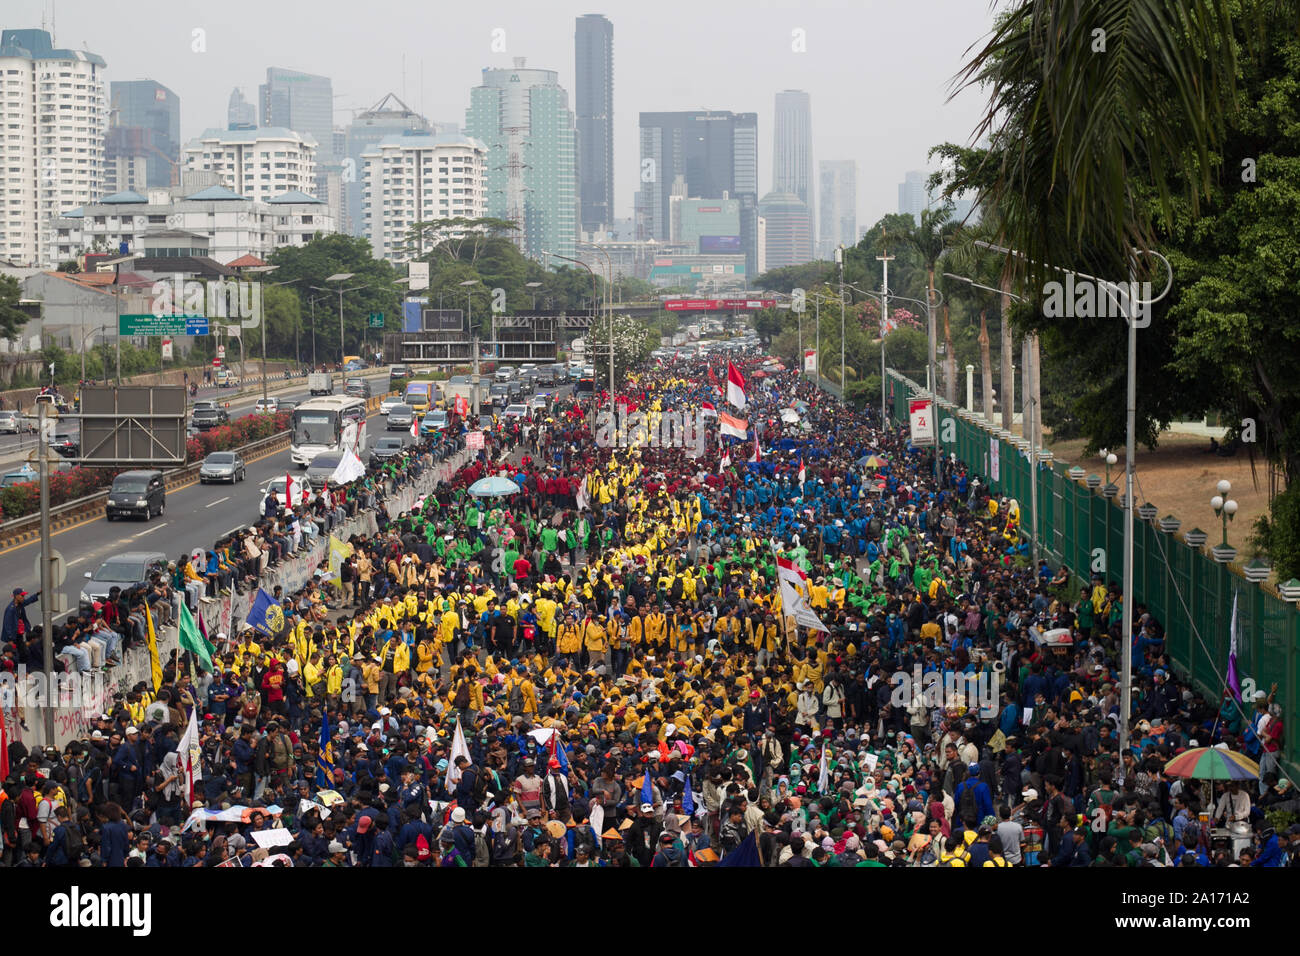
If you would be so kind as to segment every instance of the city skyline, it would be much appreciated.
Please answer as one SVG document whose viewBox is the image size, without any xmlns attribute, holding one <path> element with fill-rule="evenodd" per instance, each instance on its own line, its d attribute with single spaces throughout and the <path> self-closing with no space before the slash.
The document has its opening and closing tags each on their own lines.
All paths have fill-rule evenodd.
<svg viewBox="0 0 1300 956">
<path fill-rule="evenodd" d="M 943 141 L 967 142 L 979 111 L 978 92 L 965 92 L 949 101 L 952 80 L 968 47 L 988 31 L 994 11 L 978 4 L 945 9 L 936 21 L 878 0 L 866 4 L 830 3 L 808 11 L 791 2 L 756 10 L 739 2 L 701 8 L 669 5 L 649 10 L 627 3 L 544 11 L 510 0 L 485 10 L 405 11 L 408 24 L 396 46 L 385 32 L 360 21 L 344 31 L 310 29 L 287 9 L 258 7 L 236 0 L 205 24 L 203 15 L 180 15 L 159 0 L 140 0 L 128 28 L 107 7 L 69 0 L 59 6 L 58 46 L 81 48 L 86 44 L 106 60 L 109 81 L 150 76 L 176 92 L 183 102 L 181 142 L 225 122 L 232 88 L 254 91 L 271 66 L 329 77 L 335 90 L 333 124 L 340 128 L 391 91 L 422 116 L 463 116 L 483 68 L 508 68 L 514 55 L 528 56 L 530 65 L 557 71 L 559 87 L 575 92 L 574 21 L 586 13 L 604 14 L 621 36 L 637 39 L 621 46 L 614 73 L 614 219 L 630 219 L 637 182 L 638 113 L 708 109 L 758 113 L 759 156 L 773 156 L 774 96 L 783 89 L 802 89 L 819 103 L 812 138 L 813 156 L 852 158 L 858 163 L 857 221 L 870 224 L 897 207 L 897 184 L 907 170 L 926 167 L 926 150 Z M 915 48 L 924 43 L 931 65 L 923 79 L 872 103 L 870 123 L 860 121 L 865 90 L 897 87 L 896 77 L 916 73 Z M 42 0 L 15 0 L 3 23 L 9 29 L 39 28 L 46 5 Z M 859 31 L 843 29 L 848 15 L 896 37 L 867 59 L 860 55 Z M 461 38 L 437 59 L 421 53 L 420 33 L 435 29 L 441 35 Z M 765 55 L 718 58 L 718 40 L 725 36 L 733 48 Z M 760 162 L 759 195 L 773 188 L 772 169 Z M 318 19 L 346 18 L 345 8 L 326 3 Z M 693 29 L 684 35 L 673 27 L 689 11 Z M 254 32 L 241 26 L 251 15 L 263 26 Z M 385 50 L 372 58 L 357 50 Z"/>
</svg>

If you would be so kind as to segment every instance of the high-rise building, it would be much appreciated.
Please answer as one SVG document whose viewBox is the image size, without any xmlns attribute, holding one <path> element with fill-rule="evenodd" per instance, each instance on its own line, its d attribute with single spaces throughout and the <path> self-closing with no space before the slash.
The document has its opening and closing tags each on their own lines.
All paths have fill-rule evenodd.
<svg viewBox="0 0 1300 956">
<path fill-rule="evenodd" d="M 638 216 L 644 237 L 666 242 L 671 236 L 671 189 L 679 176 L 684 180 L 688 196 L 717 199 L 734 198 L 740 201 L 741 238 L 748 272 L 752 275 L 757 263 L 757 114 L 720 111 L 640 113 L 640 199 Z"/>
<path fill-rule="evenodd" d="M 472 89 L 464 132 L 485 143 L 489 151 L 487 167 L 488 184 L 487 216 L 515 221 L 521 227 L 516 237 L 524 253 L 532 258 L 546 251 L 572 256 L 577 238 L 577 201 L 575 121 L 566 90 L 559 85 L 557 71 L 526 68 L 524 57 L 515 57 L 513 69 L 483 68 L 481 85 Z"/>
<path fill-rule="evenodd" d="M 903 182 L 898 185 L 898 214 L 911 214 L 914 220 L 919 223 L 921 214 L 931 204 L 926 185 L 927 174 L 923 171 L 908 171 Z"/>
<path fill-rule="evenodd" d="M 48 242 L 49 223 L 53 217 L 103 195 L 104 146 L 108 109 L 104 77 L 105 60 L 84 50 L 55 49 L 48 31 L 37 29 L 19 29 L 0 32 L 0 97 L 6 117 L 0 150 L 0 257 L 18 264 L 36 264 Z"/>
<path fill-rule="evenodd" d="M 779 193 L 773 192 L 763 196 L 758 205 L 759 216 L 765 221 L 765 245 L 764 250 L 765 266 L 767 270 L 806 263 L 812 259 L 812 238 L 807 207 L 794 193 Z"/>
<path fill-rule="evenodd" d="M 259 86 L 260 127 L 283 127 L 312 137 L 317 145 L 317 163 L 330 166 L 335 160 L 333 149 L 333 96 L 331 79 L 325 77 L 271 66 L 267 71 L 267 82 Z"/>
<path fill-rule="evenodd" d="M 152 80 L 112 81 L 109 88 L 110 120 L 105 146 L 105 192 L 171 185 L 177 181 L 176 174 L 179 163 L 180 137 L 180 98 L 165 86 Z"/>
<path fill-rule="evenodd" d="M 428 251 L 428 246 L 411 247 L 409 229 L 414 223 L 459 217 L 474 219 L 487 216 L 488 147 L 480 140 L 456 134 L 432 134 L 413 132 L 385 136 L 362 151 L 362 234 L 369 238 L 374 256 L 396 262 L 406 261 Z M 429 239 L 433 242 L 456 235 L 449 232 Z"/>
<path fill-rule="evenodd" d="M 577 17 L 575 33 L 575 105 L 577 132 L 580 227 L 584 233 L 604 233 L 610 231 L 613 221 L 613 28 L 609 20 L 597 13 Z"/>
<path fill-rule="evenodd" d="M 814 205 L 812 159 L 812 137 L 810 96 L 806 91 L 786 90 L 776 94 L 773 149 L 773 193 L 787 192 L 796 195 L 810 212 L 810 233 L 815 234 L 812 221 Z"/>
<path fill-rule="evenodd" d="M 355 236 L 367 235 L 363 204 L 364 174 L 363 155 L 372 147 L 385 138 L 410 132 L 421 133 L 436 132 L 428 120 L 411 109 L 395 95 L 390 93 L 369 109 L 358 114 L 346 129 L 345 145 L 342 155 L 343 180 L 345 195 L 345 220 L 341 228 Z"/>
<path fill-rule="evenodd" d="M 209 129 L 185 145 L 182 151 L 182 165 L 185 170 L 202 170 L 216 173 L 225 187 L 239 196 L 259 202 L 267 202 L 289 191 L 298 191 L 314 195 L 317 176 L 315 139 L 285 128 L 264 127 L 251 130 L 229 130 Z"/>
<path fill-rule="evenodd" d="M 235 88 L 232 92 L 228 102 L 227 127 L 231 129 L 248 129 L 255 128 L 257 124 L 257 118 L 255 105 L 246 99 L 241 89 Z"/>
<path fill-rule="evenodd" d="M 841 244 L 850 247 L 857 244 L 859 237 L 856 222 L 856 160 L 823 160 L 818 163 L 820 208 L 818 241 L 816 253 L 818 259 L 828 260 L 833 258 L 835 248 Z"/>
</svg>

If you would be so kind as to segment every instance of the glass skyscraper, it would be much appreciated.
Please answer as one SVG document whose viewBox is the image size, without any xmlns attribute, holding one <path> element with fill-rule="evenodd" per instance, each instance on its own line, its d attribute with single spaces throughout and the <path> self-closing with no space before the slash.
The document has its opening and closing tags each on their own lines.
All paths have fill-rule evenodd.
<svg viewBox="0 0 1300 956">
<path fill-rule="evenodd" d="M 516 221 L 521 226 L 517 238 L 524 254 L 533 258 L 545 251 L 574 256 L 577 234 L 577 193 L 575 120 L 566 90 L 559 85 L 557 71 L 526 68 L 524 58 L 516 56 L 513 69 L 483 68 L 481 85 L 471 90 L 470 105 L 466 112 L 465 134 L 483 141 L 488 146 L 487 181 L 487 216 Z"/>
<path fill-rule="evenodd" d="M 577 17 L 575 33 L 575 102 L 577 133 L 580 221 L 582 232 L 595 233 L 611 230 L 613 222 L 613 28 L 609 20 L 597 13 Z"/>
</svg>

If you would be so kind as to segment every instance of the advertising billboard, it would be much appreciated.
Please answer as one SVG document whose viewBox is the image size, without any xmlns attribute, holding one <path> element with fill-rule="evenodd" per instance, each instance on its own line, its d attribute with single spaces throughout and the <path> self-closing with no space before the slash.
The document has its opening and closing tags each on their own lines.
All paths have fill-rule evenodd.
<svg viewBox="0 0 1300 956">
<path fill-rule="evenodd" d="M 736 235 L 717 236 L 703 235 L 699 237 L 699 254 L 739 254 L 743 253 L 740 236 Z"/>
</svg>

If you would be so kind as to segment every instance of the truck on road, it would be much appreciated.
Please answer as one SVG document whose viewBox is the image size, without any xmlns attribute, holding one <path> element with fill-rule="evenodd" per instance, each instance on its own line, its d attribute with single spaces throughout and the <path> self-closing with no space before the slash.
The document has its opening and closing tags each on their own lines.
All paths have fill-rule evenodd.
<svg viewBox="0 0 1300 956">
<path fill-rule="evenodd" d="M 330 395 L 334 394 L 334 378 L 332 374 L 321 372 L 311 372 L 308 376 L 309 391 L 312 396 L 325 395 Z"/>
</svg>

